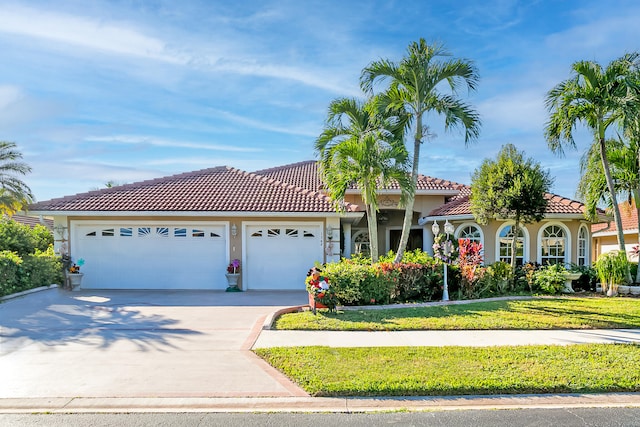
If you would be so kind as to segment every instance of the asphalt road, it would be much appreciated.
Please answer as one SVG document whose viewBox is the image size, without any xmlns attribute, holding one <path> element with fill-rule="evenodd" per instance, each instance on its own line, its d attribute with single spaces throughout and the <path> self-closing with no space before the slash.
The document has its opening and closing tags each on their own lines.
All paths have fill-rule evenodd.
<svg viewBox="0 0 640 427">
<path fill-rule="evenodd" d="M 263 426 L 295 427 L 306 426 L 321 426 L 325 427 L 340 426 L 368 427 L 373 426 L 472 426 L 477 427 L 550 426 L 602 427 L 615 426 L 640 426 L 640 408 L 561 408 L 557 409 L 478 410 L 427 412 L 359 413 L 354 414 L 342 413 L 323 413 L 319 414 L 299 413 L 148 413 L 122 414 L 0 414 L 0 426 L 20 426 L 76 427 L 126 426 L 130 427 L 145 426 L 221 426 L 230 427 Z"/>
</svg>

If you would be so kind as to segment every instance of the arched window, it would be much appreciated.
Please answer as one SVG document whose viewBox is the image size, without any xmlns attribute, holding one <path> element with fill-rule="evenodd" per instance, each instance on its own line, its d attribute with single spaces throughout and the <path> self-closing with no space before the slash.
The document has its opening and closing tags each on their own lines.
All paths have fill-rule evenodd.
<svg viewBox="0 0 640 427">
<path fill-rule="evenodd" d="M 506 225 L 499 232 L 498 238 L 499 240 L 498 251 L 499 249 L 498 260 L 509 263 L 510 263 L 513 249 L 513 225 Z M 523 265 L 524 263 L 525 234 L 523 226 L 518 228 L 518 236 L 516 242 L 516 265 Z"/>
<path fill-rule="evenodd" d="M 557 225 L 549 225 L 543 229 L 540 244 L 541 255 L 540 258 L 542 265 L 563 264 L 567 263 L 566 255 L 567 253 L 567 236 L 563 228 Z"/>
<path fill-rule="evenodd" d="M 370 256 L 370 246 L 369 235 L 367 231 L 361 230 L 353 234 L 352 241 L 352 254 L 362 254 L 366 256 Z"/>
<path fill-rule="evenodd" d="M 457 237 L 459 239 L 468 239 L 473 242 L 482 243 L 482 235 L 479 227 L 472 225 L 467 225 L 458 230 Z"/>
<path fill-rule="evenodd" d="M 589 243 L 588 236 L 588 231 L 585 225 L 581 225 L 579 230 L 578 239 L 578 252 L 577 261 L 578 265 L 583 266 L 587 265 L 588 261 L 589 248 L 588 241 Z"/>
</svg>

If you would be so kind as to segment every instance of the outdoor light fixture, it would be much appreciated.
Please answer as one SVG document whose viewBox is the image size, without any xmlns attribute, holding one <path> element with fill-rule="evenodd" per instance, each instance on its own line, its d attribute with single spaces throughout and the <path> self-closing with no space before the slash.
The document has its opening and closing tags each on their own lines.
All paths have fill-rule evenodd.
<svg viewBox="0 0 640 427">
<path fill-rule="evenodd" d="M 449 240 L 449 235 L 454 233 L 454 226 L 446 220 L 445 222 L 444 229 L 446 236 L 445 240 L 441 244 L 442 249 L 441 249 L 444 256 L 443 263 L 444 261 L 444 281 L 442 301 L 449 301 L 448 282 L 448 259 L 452 252 L 453 248 L 451 243 Z M 438 223 L 434 220 L 432 227 L 432 231 L 435 239 L 439 235 L 440 227 Z"/>
<path fill-rule="evenodd" d="M 333 238 L 333 228 L 331 227 L 327 227 L 326 234 L 327 232 L 327 238 L 328 240 L 332 240 Z"/>
<path fill-rule="evenodd" d="M 439 234 L 440 228 L 437 222 L 434 220 L 432 227 L 432 231 L 435 237 Z"/>
<path fill-rule="evenodd" d="M 237 226 L 234 224 L 232 224 L 231 227 L 231 233 L 232 237 L 236 237 L 237 235 Z"/>
<path fill-rule="evenodd" d="M 454 233 L 454 226 L 446 220 L 444 227 L 444 231 L 448 238 L 449 235 Z"/>
</svg>

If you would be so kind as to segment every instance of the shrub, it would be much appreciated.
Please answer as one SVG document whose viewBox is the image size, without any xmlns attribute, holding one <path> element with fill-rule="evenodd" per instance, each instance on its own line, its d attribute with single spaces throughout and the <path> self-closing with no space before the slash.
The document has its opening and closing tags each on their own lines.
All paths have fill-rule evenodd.
<svg viewBox="0 0 640 427">
<path fill-rule="evenodd" d="M 0 250 L 6 250 L 16 252 L 20 257 L 29 254 L 34 253 L 36 249 L 44 252 L 48 247 L 53 244 L 53 237 L 50 231 L 45 227 L 41 225 L 36 225 L 33 229 L 28 226 L 9 219 L 4 219 L 0 220 Z"/>
<path fill-rule="evenodd" d="M 563 290 L 566 279 L 564 274 L 567 270 L 560 264 L 554 264 L 552 265 L 544 266 L 538 269 L 534 274 L 536 284 L 540 289 L 543 292 L 550 294 L 556 294 Z"/>
<path fill-rule="evenodd" d="M 51 245 L 47 250 L 43 251 L 36 249 L 36 253 L 25 256 L 23 260 L 23 270 L 28 279 L 29 288 L 32 288 L 54 284 L 62 284 L 64 279 L 62 268 L 62 263 L 60 257 L 56 256 Z"/>
<path fill-rule="evenodd" d="M 25 285 L 23 280 L 24 276 L 22 268 L 22 259 L 15 252 L 4 250 L 0 252 L 0 295 L 3 296 L 22 291 L 26 289 Z"/>
</svg>

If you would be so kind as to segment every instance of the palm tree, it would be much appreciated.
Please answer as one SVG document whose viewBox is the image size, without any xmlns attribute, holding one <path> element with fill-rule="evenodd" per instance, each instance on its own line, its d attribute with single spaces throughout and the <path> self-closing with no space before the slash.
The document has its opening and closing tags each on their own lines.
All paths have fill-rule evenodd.
<svg viewBox="0 0 640 427">
<path fill-rule="evenodd" d="M 368 93 L 372 93 L 375 82 L 389 80 L 389 85 L 384 95 L 389 109 L 404 108 L 410 118 L 408 125 L 414 128 L 411 178 L 413 187 L 417 184 L 419 166 L 420 148 L 428 128 L 423 121 L 425 113 L 434 112 L 445 117 L 445 129 L 463 127 L 465 132 L 465 145 L 478 138 L 480 123 L 478 114 L 469 106 L 458 99 L 456 95 L 460 86 L 465 84 L 468 90 L 475 90 L 479 77 L 476 67 L 471 61 L 451 58 L 449 53 L 439 44 L 428 45 L 423 38 L 408 45 L 407 54 L 398 64 L 387 60 L 374 61 L 363 69 L 360 80 L 362 89 Z M 408 240 L 412 221 L 415 198 L 411 193 L 406 202 L 402 233 L 395 261 L 400 263 Z M 448 85 L 451 93 L 440 93 L 441 84 Z"/>
<path fill-rule="evenodd" d="M 630 138 L 627 143 L 621 138 L 607 140 L 606 147 L 616 194 L 626 196 L 626 205 L 629 209 L 635 204 L 638 221 L 638 229 L 640 229 L 640 148 L 638 138 Z M 581 160 L 581 177 L 578 187 L 577 195 L 585 201 L 587 219 L 594 221 L 597 217 L 597 207 L 599 203 L 605 203 L 612 210 L 613 202 L 611 196 L 607 188 L 605 175 L 597 148 L 594 144 Z M 640 283 L 640 268 L 635 279 L 635 283 Z M 637 240 L 640 248 L 640 233 Z"/>
<path fill-rule="evenodd" d="M 364 103 L 349 98 L 335 99 L 330 105 L 326 127 L 316 141 L 315 148 L 319 156 L 320 173 L 326 186 L 329 197 L 336 202 L 336 206 L 340 208 L 344 199 L 345 193 L 354 184 L 360 189 L 365 206 L 367 218 L 372 262 L 378 261 L 377 216 L 377 190 L 392 181 L 398 182 L 402 190 L 403 199 L 407 193 L 413 194 L 406 166 L 408 156 L 403 141 L 404 122 L 396 115 L 389 115 L 380 109 L 378 98 L 373 98 Z"/>
<path fill-rule="evenodd" d="M 577 61 L 572 66 L 573 76 L 560 83 L 548 92 L 545 101 L 550 116 L 545 128 L 545 137 L 549 147 L 554 153 L 562 155 L 566 144 L 575 149 L 576 145 L 573 136 L 573 131 L 578 123 L 584 123 L 591 131 L 599 154 L 617 228 L 618 243 L 621 251 L 625 251 L 624 237 L 619 207 L 617 203 L 616 192 L 607 154 L 606 141 L 606 131 L 614 124 L 620 126 L 629 121 L 630 108 L 637 104 L 637 80 L 634 76 L 638 67 L 638 53 L 631 53 L 612 61 L 605 69 L 599 64 L 593 61 Z"/>
<path fill-rule="evenodd" d="M 25 175 L 32 170 L 26 163 L 20 161 L 23 155 L 16 149 L 16 144 L 12 142 L 8 142 L 0 141 L 0 214 L 4 214 L 11 215 L 24 208 L 30 203 L 32 203 L 34 199 L 30 189 L 18 176 Z"/>
</svg>

